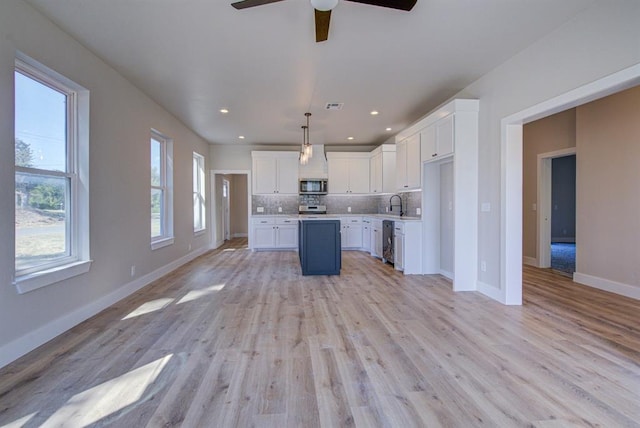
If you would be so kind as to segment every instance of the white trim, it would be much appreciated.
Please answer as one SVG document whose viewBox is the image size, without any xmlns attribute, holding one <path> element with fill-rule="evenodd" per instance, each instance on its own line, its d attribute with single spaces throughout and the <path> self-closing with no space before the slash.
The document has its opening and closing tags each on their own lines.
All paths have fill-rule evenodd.
<svg viewBox="0 0 640 428">
<path fill-rule="evenodd" d="M 174 238 L 175 237 L 172 236 L 161 239 L 158 239 L 151 242 L 151 250 L 156 250 L 174 244 Z"/>
<path fill-rule="evenodd" d="M 252 216 L 252 179 L 251 170 L 210 170 L 211 214 L 211 247 L 214 249 L 219 247 L 224 243 L 223 239 L 222 242 L 217 235 L 217 214 L 215 176 L 219 174 L 224 175 L 228 174 L 233 175 L 246 175 L 247 179 L 247 202 L 248 236 L 249 248 L 251 248 L 252 237 L 251 234 L 250 220 Z"/>
<path fill-rule="evenodd" d="M 24 275 L 15 279 L 14 284 L 19 294 L 23 294 L 46 286 L 89 272 L 92 261 L 84 261 L 76 262 L 54 267 L 46 270 L 41 270 L 28 275 Z"/>
<path fill-rule="evenodd" d="M 65 239 L 68 256 L 53 261 L 14 272 L 14 284 L 20 294 L 28 292 L 87 272 L 90 268 L 90 206 L 89 183 L 89 121 L 90 95 L 88 90 L 73 81 L 27 56 L 17 51 L 14 63 L 14 71 L 45 86 L 65 96 L 67 105 L 66 118 L 66 137 L 65 148 L 67 153 L 66 168 L 64 172 L 25 167 L 15 167 L 15 171 L 40 176 L 64 177 L 67 181 L 67 209 Z"/>
<path fill-rule="evenodd" d="M 610 292 L 635 299 L 640 300 L 640 287 L 622 283 L 577 272 L 573 273 L 573 280 L 578 283 L 594 288 Z"/>
<path fill-rule="evenodd" d="M 501 290 L 495 287 L 477 280 L 476 287 L 477 291 L 487 296 L 492 299 L 499 301 L 503 301 L 503 294 Z"/>
<path fill-rule="evenodd" d="M 535 267 L 538 267 L 538 261 L 536 258 L 527 256 L 523 256 L 523 264 Z"/>
<path fill-rule="evenodd" d="M 501 257 L 500 288 L 503 292 L 505 303 L 515 301 L 517 296 L 522 294 L 522 260 L 521 256 L 522 244 L 522 157 L 522 124 L 548 116 L 632 87 L 640 83 L 640 63 L 632 66 L 522 110 L 506 117 L 501 120 L 501 234 L 500 239 Z M 514 152 L 520 152 L 519 159 Z M 516 184 L 509 180 L 516 179 Z"/>
<path fill-rule="evenodd" d="M 210 250 L 205 247 L 194 251 L 152 272 L 123 285 L 112 292 L 47 324 L 20 337 L 5 345 L 0 347 L 0 368 L 1 368 L 77 325 L 137 291 L 154 281 L 164 276 Z"/>
</svg>

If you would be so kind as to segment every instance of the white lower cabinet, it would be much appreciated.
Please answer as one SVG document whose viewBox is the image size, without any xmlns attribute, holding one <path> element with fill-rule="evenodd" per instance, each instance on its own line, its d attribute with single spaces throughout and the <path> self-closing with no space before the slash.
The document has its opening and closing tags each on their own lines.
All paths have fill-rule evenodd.
<svg viewBox="0 0 640 428">
<path fill-rule="evenodd" d="M 383 248 L 382 224 L 382 220 L 378 219 L 374 219 L 371 224 L 371 255 L 378 258 L 382 258 Z"/>
<path fill-rule="evenodd" d="M 346 217 L 340 219 L 341 225 L 341 247 L 344 249 L 362 249 L 363 245 L 363 226 L 361 217 Z"/>
<path fill-rule="evenodd" d="M 298 223 L 297 219 L 287 218 L 289 219 L 280 218 L 276 218 L 276 240 L 275 244 L 276 248 L 287 249 L 296 249 L 298 246 Z"/>
<path fill-rule="evenodd" d="M 406 274 L 422 274 L 422 224 L 418 221 L 394 221 L 394 268 L 402 271 Z"/>
<path fill-rule="evenodd" d="M 394 224 L 394 266 L 396 270 L 404 271 L 404 254 L 405 242 L 404 227 L 404 223 L 397 221 Z"/>
<path fill-rule="evenodd" d="M 298 245 L 298 230 L 297 219 L 293 218 L 265 217 L 253 217 L 252 222 L 252 242 L 251 246 L 253 250 L 266 249 L 296 249 Z"/>
<path fill-rule="evenodd" d="M 362 250 L 367 252 L 371 252 L 371 218 L 363 218 L 362 223 Z"/>
</svg>

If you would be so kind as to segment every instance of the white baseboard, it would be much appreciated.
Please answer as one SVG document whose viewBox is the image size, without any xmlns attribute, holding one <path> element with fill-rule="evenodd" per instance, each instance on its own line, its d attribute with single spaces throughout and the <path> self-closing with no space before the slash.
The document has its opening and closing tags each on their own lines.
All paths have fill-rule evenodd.
<svg viewBox="0 0 640 428">
<path fill-rule="evenodd" d="M 523 256 L 523 264 L 532 266 L 537 267 L 538 267 L 538 263 L 537 258 L 533 257 L 525 256 Z"/>
<path fill-rule="evenodd" d="M 232 236 L 232 238 L 243 238 L 248 237 L 248 234 L 246 233 L 234 233 Z"/>
<path fill-rule="evenodd" d="M 502 291 L 498 288 L 482 282 L 477 280 L 477 291 L 485 295 L 490 298 L 499 302 L 505 304 L 505 298 Z"/>
<path fill-rule="evenodd" d="M 112 292 L 92 302 L 48 323 L 44 326 L 30 332 L 23 336 L 8 343 L 0 348 L 0 368 L 5 366 L 77 325 L 149 284 L 208 251 L 207 246 L 193 251 L 182 257 L 158 269 L 121 286 Z"/>
<path fill-rule="evenodd" d="M 573 276 L 573 280 L 578 283 L 602 290 L 614 293 L 634 299 L 640 300 L 640 287 L 622 283 L 581 273 L 575 272 Z"/>
<path fill-rule="evenodd" d="M 221 241 L 217 241 L 212 245 L 211 249 L 216 249 L 220 247 L 224 244 L 224 240 L 219 240 Z"/>
<path fill-rule="evenodd" d="M 439 273 L 443 276 L 453 281 L 454 279 L 454 275 L 452 272 L 446 271 L 441 269 Z"/>
</svg>

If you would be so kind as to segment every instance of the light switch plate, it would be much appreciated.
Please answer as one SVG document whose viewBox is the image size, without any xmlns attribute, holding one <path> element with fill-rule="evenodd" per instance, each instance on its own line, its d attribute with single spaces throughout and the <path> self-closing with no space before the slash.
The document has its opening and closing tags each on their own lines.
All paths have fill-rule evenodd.
<svg viewBox="0 0 640 428">
<path fill-rule="evenodd" d="M 278 212 L 281 213 L 282 211 L 282 207 L 278 207 Z"/>
<path fill-rule="evenodd" d="M 490 203 L 486 202 L 481 204 L 481 212 L 490 212 L 491 207 Z"/>
<path fill-rule="evenodd" d="M 263 213 L 264 211 L 264 207 L 257 207 L 256 211 L 259 213 Z"/>
</svg>

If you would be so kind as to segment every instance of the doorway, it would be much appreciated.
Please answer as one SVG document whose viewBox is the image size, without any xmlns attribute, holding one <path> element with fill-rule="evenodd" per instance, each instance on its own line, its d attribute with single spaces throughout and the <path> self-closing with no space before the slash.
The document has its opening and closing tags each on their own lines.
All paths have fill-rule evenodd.
<svg viewBox="0 0 640 428">
<path fill-rule="evenodd" d="M 551 268 L 571 276 L 575 273 L 576 215 L 576 147 L 537 154 L 537 187 L 538 191 L 537 198 L 538 203 L 537 218 L 537 266 L 541 268 Z"/>
<path fill-rule="evenodd" d="M 211 174 L 212 225 L 212 247 L 217 248 L 226 241 L 236 238 L 248 238 L 249 222 L 251 206 L 251 192 L 250 171 L 242 170 L 213 170 Z"/>
<path fill-rule="evenodd" d="M 230 182 L 227 178 L 223 178 L 222 183 L 222 209 L 223 213 L 222 217 L 223 231 L 223 240 L 229 240 L 231 235 L 230 228 L 231 230 L 230 219 Z"/>
<path fill-rule="evenodd" d="M 496 296 L 503 304 L 522 305 L 522 180 L 523 124 L 629 88 L 640 83 L 640 65 L 635 65 L 597 80 L 503 118 L 501 122 L 501 151 L 503 158 L 501 176 L 501 196 L 503 215 L 501 219 L 500 260 L 501 268 L 500 295 Z"/>
</svg>

